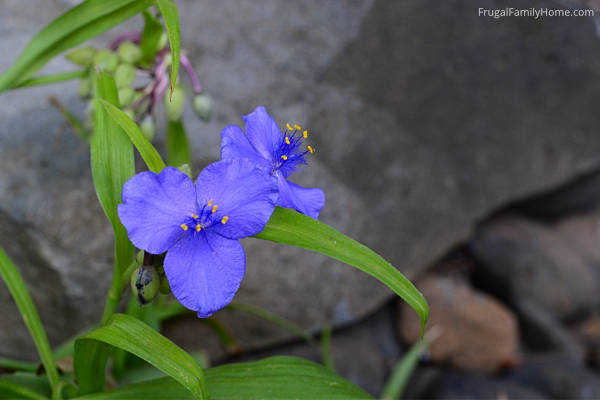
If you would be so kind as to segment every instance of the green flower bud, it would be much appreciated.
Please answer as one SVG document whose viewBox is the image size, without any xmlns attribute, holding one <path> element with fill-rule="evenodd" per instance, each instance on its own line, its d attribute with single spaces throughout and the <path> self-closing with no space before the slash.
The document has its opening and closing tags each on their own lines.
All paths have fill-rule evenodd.
<svg viewBox="0 0 600 400">
<path fill-rule="evenodd" d="M 212 116 L 213 106 L 213 100 L 211 96 L 203 93 L 196 96 L 193 100 L 193 108 L 196 113 L 203 121 L 208 122 Z"/>
<path fill-rule="evenodd" d="M 168 294 L 171 293 L 171 288 L 165 273 L 164 272 L 164 268 L 162 264 L 157 265 L 157 270 L 160 281 L 160 285 L 159 289 L 160 293 L 164 294 Z"/>
<path fill-rule="evenodd" d="M 90 96 L 91 95 L 92 87 L 90 80 L 86 78 L 80 80 L 78 89 L 78 93 L 81 98 L 86 98 Z"/>
<path fill-rule="evenodd" d="M 69 53 L 65 56 L 67 60 L 77 65 L 84 67 L 89 67 L 93 64 L 94 58 L 94 54 L 95 56 L 97 50 L 90 46 L 84 46 L 73 51 Z"/>
<path fill-rule="evenodd" d="M 135 75 L 136 75 L 134 67 L 128 64 L 122 64 L 117 67 L 114 76 L 115 82 L 117 87 L 120 88 L 130 87 L 133 83 L 135 79 Z"/>
<path fill-rule="evenodd" d="M 131 104 L 133 100 L 135 93 L 133 89 L 129 87 L 125 87 L 118 90 L 118 93 L 119 103 L 121 107 L 125 107 Z"/>
<path fill-rule="evenodd" d="M 175 86 L 171 97 L 168 89 L 165 94 L 165 106 L 168 119 L 173 121 L 177 120 L 181 117 L 185 103 L 185 92 L 181 86 Z"/>
<path fill-rule="evenodd" d="M 93 63 L 99 67 L 107 72 L 111 73 L 115 71 L 118 65 L 119 61 L 118 57 L 114 53 L 107 49 L 103 49 L 95 53 L 93 60 Z"/>
<path fill-rule="evenodd" d="M 160 281 L 156 268 L 149 266 L 140 266 L 132 273 L 130 282 L 132 293 L 141 305 L 147 304 L 153 300 L 159 291 Z"/>
<path fill-rule="evenodd" d="M 140 250 L 136 255 L 136 263 L 140 265 L 142 265 L 142 264 L 144 260 L 144 253 L 146 253 L 142 250 Z"/>
<path fill-rule="evenodd" d="M 191 179 L 192 179 L 192 172 L 191 167 L 190 165 L 186 163 L 179 166 L 178 169 L 185 174 Z"/>
<path fill-rule="evenodd" d="M 168 39 L 167 33 L 163 32 L 160 37 L 159 42 L 158 49 L 162 49 L 163 48 L 167 45 Z"/>
<path fill-rule="evenodd" d="M 140 124 L 140 129 L 146 138 L 150 141 L 152 140 L 155 134 L 156 128 L 153 117 L 151 115 L 147 115 L 142 121 Z"/>
<path fill-rule="evenodd" d="M 119 56 L 124 62 L 128 63 L 133 64 L 137 62 L 141 59 L 142 54 L 141 50 L 138 46 L 131 42 L 127 41 L 122 43 L 119 47 L 117 51 Z"/>
</svg>

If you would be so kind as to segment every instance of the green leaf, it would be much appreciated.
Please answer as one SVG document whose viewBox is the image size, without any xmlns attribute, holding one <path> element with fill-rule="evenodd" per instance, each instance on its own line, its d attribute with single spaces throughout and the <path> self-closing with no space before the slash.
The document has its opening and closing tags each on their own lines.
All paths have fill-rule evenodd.
<svg viewBox="0 0 600 400">
<path fill-rule="evenodd" d="M 29 398 L 33 398 L 35 399 L 42 398 L 46 399 L 52 395 L 52 390 L 48 383 L 48 381 L 45 377 L 36 375 L 35 373 L 16 372 L 12 374 L 4 374 L 0 375 L 0 399 Z"/>
<path fill-rule="evenodd" d="M 119 220 L 117 207 L 121 200 L 121 194 L 124 183 L 135 174 L 134 157 L 132 146 L 127 136 L 119 125 L 115 124 L 104 108 L 101 103 L 118 105 L 118 92 L 113 78 L 101 72 L 96 81 L 96 96 L 94 102 L 94 131 L 91 142 L 91 166 L 93 179 L 97 195 L 103 209 L 113 228 L 115 236 L 115 266 L 111 285 L 101 323 L 105 323 L 116 308 L 120 299 L 122 290 L 121 274 L 132 261 L 134 249 L 128 238 L 126 230 Z"/>
<path fill-rule="evenodd" d="M 151 0 L 87 0 L 63 14 L 45 27 L 31 40 L 16 60 L 12 67 L 0 76 L 0 92 L 17 86 L 31 76 L 51 59 L 62 52 L 86 41 L 125 21 L 143 10 L 154 2 Z"/>
<path fill-rule="evenodd" d="M 421 320 L 423 334 L 429 311 L 429 307 L 424 297 L 409 280 L 392 265 L 367 247 L 344 235 L 324 223 L 287 208 L 276 207 L 276 208 L 264 230 L 254 237 L 261 239 L 301 247 L 321 253 L 355 267 L 372 276 L 382 282 L 407 302 L 417 313 Z"/>
<path fill-rule="evenodd" d="M 39 76 L 27 79 L 18 84 L 15 88 L 20 88 L 25 87 L 45 85 L 55 83 L 67 81 L 69 80 L 85 78 L 88 74 L 88 70 L 78 70 L 62 73 L 47 75 Z"/>
<path fill-rule="evenodd" d="M 0 368 L 7 370 L 23 371 L 32 372 L 36 372 L 39 366 L 39 363 L 30 362 L 10 359 L 8 358 L 0 357 Z"/>
<path fill-rule="evenodd" d="M 432 330 L 428 331 L 423 340 L 420 341 L 414 344 L 410 349 L 402 358 L 395 367 L 384 387 L 381 397 L 384 400 L 396 400 L 400 399 L 405 388 L 421 356 L 431 343 L 434 340 L 439 336 L 439 331 L 434 331 L 435 327 Z"/>
<path fill-rule="evenodd" d="M 143 134 L 133 120 L 118 108 L 111 104 L 103 100 L 99 101 L 115 123 L 123 129 L 144 160 L 149 169 L 156 173 L 160 173 L 165 166 L 164 162 L 154 147 Z"/>
<path fill-rule="evenodd" d="M 170 90 L 172 95 L 177 78 L 180 58 L 180 29 L 178 11 L 176 6 L 173 0 L 156 0 L 156 2 L 164 19 L 168 33 L 172 57 Z"/>
<path fill-rule="evenodd" d="M 168 165 L 178 167 L 184 164 L 188 164 L 191 165 L 191 153 L 184 126 L 182 120 L 181 119 L 174 121 L 169 121 L 167 128 L 167 159 Z"/>
<path fill-rule="evenodd" d="M 13 399 L 17 398 L 21 399 L 25 398 L 26 399 L 45 400 L 48 398 L 40 393 L 34 390 L 28 388 L 16 383 L 2 379 L 0 376 L 0 399 Z"/>
<path fill-rule="evenodd" d="M 331 342 L 332 330 L 329 324 L 323 328 L 321 338 L 321 352 L 322 362 L 325 367 L 332 371 L 335 371 L 335 368 L 332 355 L 331 348 Z"/>
<path fill-rule="evenodd" d="M 172 342 L 142 322 L 132 317 L 121 314 L 114 314 L 106 325 L 78 340 L 75 345 L 75 369 L 77 381 L 87 389 L 81 393 L 89 393 L 88 388 L 98 385 L 87 385 L 92 380 L 104 379 L 104 370 L 99 370 L 97 365 L 91 365 L 89 355 L 84 352 L 89 350 L 90 343 L 100 343 L 104 346 L 110 345 L 127 351 L 146 361 L 173 378 L 190 391 L 196 399 L 208 398 L 203 370 L 192 357 Z"/>
<path fill-rule="evenodd" d="M 46 334 L 32 299 L 21 276 L 16 268 L 3 249 L 0 248 L 0 273 L 10 292 L 33 339 L 43 364 L 51 386 L 55 388 L 59 381 L 58 372 L 54 362 Z"/>
<path fill-rule="evenodd" d="M 143 11 L 144 23 L 144 28 L 142 33 L 140 45 L 142 53 L 141 62 L 149 64 L 153 62 L 157 52 L 159 51 L 160 39 L 163 32 L 163 25 L 147 10 Z"/>
<path fill-rule="evenodd" d="M 254 362 L 229 364 L 207 369 L 206 375 L 210 397 L 214 399 L 230 400 L 241 399 L 318 399 L 370 399 L 371 397 L 363 390 L 322 366 L 313 362 L 294 357 L 277 356 Z M 173 380 L 169 378 L 162 378 L 149 381 L 142 382 L 104 393 L 95 394 L 77 398 L 79 400 L 126 398 L 161 399 L 169 398 L 176 399 L 191 399 L 190 394 Z"/>
</svg>

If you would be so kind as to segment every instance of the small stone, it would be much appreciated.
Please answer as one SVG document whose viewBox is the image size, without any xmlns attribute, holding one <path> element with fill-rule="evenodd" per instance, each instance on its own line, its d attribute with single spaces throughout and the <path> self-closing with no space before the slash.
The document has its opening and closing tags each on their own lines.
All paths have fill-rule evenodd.
<svg viewBox="0 0 600 400">
<path fill-rule="evenodd" d="M 427 325 L 429 328 L 438 327 L 442 333 L 431 345 L 429 350 L 432 361 L 447 364 L 467 370 L 493 372 L 516 363 L 517 357 L 518 333 L 517 319 L 513 313 L 496 300 L 471 288 L 467 284 L 452 279 L 430 275 L 416 284 L 427 300 L 430 306 L 430 318 Z M 420 325 L 416 313 L 403 301 L 400 323 L 401 335 L 405 342 L 414 343 L 419 339 Z"/>
</svg>

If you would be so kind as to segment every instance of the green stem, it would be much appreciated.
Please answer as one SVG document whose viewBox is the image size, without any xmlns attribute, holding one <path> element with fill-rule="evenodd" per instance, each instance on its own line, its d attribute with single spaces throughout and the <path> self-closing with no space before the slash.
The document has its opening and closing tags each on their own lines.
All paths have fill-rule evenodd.
<svg viewBox="0 0 600 400">
<path fill-rule="evenodd" d="M 0 357 L 0 368 L 18 371 L 35 372 L 38 368 L 39 365 L 36 363 L 22 361 L 9 359 L 8 358 Z"/>
<path fill-rule="evenodd" d="M 86 70 L 77 70 L 68 72 L 49 75 L 46 75 L 30 78 L 18 84 L 15 88 L 29 87 L 33 86 L 37 86 L 55 83 L 76 79 L 78 79 L 86 77 L 88 73 Z"/>
<path fill-rule="evenodd" d="M 111 285 L 109 289 L 105 306 L 102 318 L 101 325 L 105 325 L 108 320 L 114 313 L 118 305 L 122 298 L 122 294 L 128 288 L 130 275 L 140 264 L 135 259 L 126 269 L 123 274 L 121 274 L 117 263 L 115 263 Z"/>
</svg>

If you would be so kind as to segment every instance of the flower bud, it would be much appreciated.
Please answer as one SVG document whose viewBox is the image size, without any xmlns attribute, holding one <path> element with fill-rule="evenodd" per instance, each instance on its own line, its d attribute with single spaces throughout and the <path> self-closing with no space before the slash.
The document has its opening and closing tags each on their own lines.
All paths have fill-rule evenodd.
<svg viewBox="0 0 600 400">
<path fill-rule="evenodd" d="M 124 62 L 128 63 L 133 64 L 137 62 L 141 59 L 142 53 L 140 47 L 131 42 L 127 41 L 122 43 L 119 47 L 117 51 L 119 56 Z"/>
<path fill-rule="evenodd" d="M 135 79 L 135 75 L 136 75 L 134 67 L 128 64 L 122 64 L 117 67 L 115 72 L 114 77 L 117 88 L 121 88 L 130 87 L 133 83 Z"/>
<path fill-rule="evenodd" d="M 144 250 L 140 250 L 136 255 L 136 263 L 140 265 L 142 265 L 143 261 L 144 261 L 144 257 L 145 253 Z"/>
<path fill-rule="evenodd" d="M 183 109 L 185 102 L 185 92 L 181 86 L 175 86 L 175 87 L 171 96 L 168 90 L 165 94 L 165 106 L 168 119 L 172 121 L 178 120 L 182 116 Z"/>
<path fill-rule="evenodd" d="M 202 93 L 198 95 L 193 99 L 193 108 L 196 113 L 203 121 L 208 122 L 211 117 L 213 109 L 213 101 L 211 96 L 207 94 Z"/>
<path fill-rule="evenodd" d="M 168 39 L 167 33 L 163 32 L 160 37 L 159 42 L 158 49 L 162 49 L 163 48 L 167 45 Z"/>
<path fill-rule="evenodd" d="M 159 292 L 162 294 L 167 294 L 171 293 L 171 288 L 165 273 L 164 272 L 164 268 L 162 264 L 159 264 L 157 267 L 158 277 L 159 275 L 160 283 Z"/>
<path fill-rule="evenodd" d="M 119 103 L 121 107 L 125 107 L 131 104 L 133 100 L 135 93 L 133 89 L 129 87 L 125 87 L 118 90 L 118 93 Z"/>
<path fill-rule="evenodd" d="M 124 114 L 128 116 L 130 119 L 135 120 L 135 114 L 133 110 L 131 109 L 125 109 L 123 110 L 122 110 Z"/>
<path fill-rule="evenodd" d="M 69 53 L 64 57 L 68 60 L 74 64 L 84 67 L 89 67 L 93 64 L 94 58 L 95 53 L 96 55 L 96 49 L 90 46 L 84 46 L 73 51 Z"/>
<path fill-rule="evenodd" d="M 78 93 L 81 98 L 86 98 L 90 96 L 91 95 L 92 87 L 90 80 L 88 78 L 84 78 L 80 80 L 78 89 Z"/>
<path fill-rule="evenodd" d="M 153 300 L 158 293 L 160 282 L 158 274 L 156 270 L 153 266 L 140 266 L 131 274 L 131 289 L 133 294 L 141 305 L 147 304 Z"/>
<path fill-rule="evenodd" d="M 95 53 L 93 60 L 93 63 L 99 67 L 107 72 L 111 73 L 115 71 L 117 67 L 119 62 L 118 57 L 114 53 L 107 49 L 103 49 Z"/>
<path fill-rule="evenodd" d="M 191 179 L 192 179 L 192 171 L 190 165 L 186 163 L 179 166 L 178 169 L 185 174 Z"/>
<path fill-rule="evenodd" d="M 150 141 L 152 140 L 155 134 L 156 128 L 153 117 L 150 115 L 146 115 L 140 124 L 140 129 L 146 138 Z"/>
</svg>

